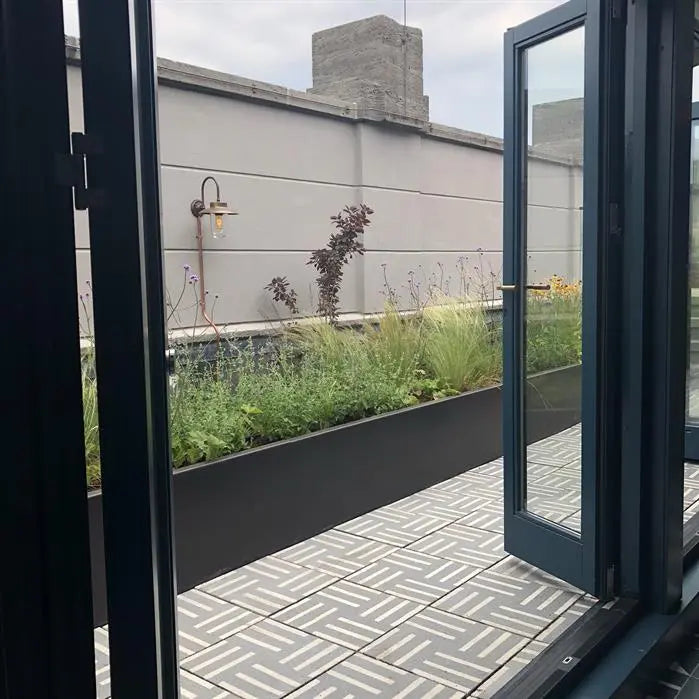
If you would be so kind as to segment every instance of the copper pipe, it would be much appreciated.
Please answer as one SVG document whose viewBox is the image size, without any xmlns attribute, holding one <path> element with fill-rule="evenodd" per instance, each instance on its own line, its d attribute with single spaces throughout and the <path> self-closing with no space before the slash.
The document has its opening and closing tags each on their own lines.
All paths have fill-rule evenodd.
<svg viewBox="0 0 699 699">
<path fill-rule="evenodd" d="M 216 342 L 220 344 L 221 336 L 220 331 L 208 314 L 206 308 L 206 295 L 204 271 L 203 243 L 202 222 L 201 215 L 196 217 L 197 225 L 197 232 L 196 236 L 197 240 L 198 248 L 199 284 L 199 304 L 202 315 L 216 334 Z"/>
</svg>

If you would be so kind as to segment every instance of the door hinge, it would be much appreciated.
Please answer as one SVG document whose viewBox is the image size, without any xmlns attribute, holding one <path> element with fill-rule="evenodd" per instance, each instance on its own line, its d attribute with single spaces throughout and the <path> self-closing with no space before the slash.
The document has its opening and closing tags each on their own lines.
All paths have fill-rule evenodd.
<svg viewBox="0 0 699 699">
<path fill-rule="evenodd" d="M 104 200 L 102 190 L 89 189 L 87 185 L 86 168 L 87 157 L 102 154 L 102 146 L 100 140 L 80 132 L 73 132 L 71 136 L 71 153 L 59 155 L 57 162 L 57 179 L 59 183 L 73 188 L 74 194 L 74 205 L 77 210 L 86 210 L 90 206 L 99 206 Z"/>
<path fill-rule="evenodd" d="M 612 0 L 611 9 L 611 15 L 613 20 L 619 21 L 625 23 L 627 19 L 627 0 Z"/>
</svg>

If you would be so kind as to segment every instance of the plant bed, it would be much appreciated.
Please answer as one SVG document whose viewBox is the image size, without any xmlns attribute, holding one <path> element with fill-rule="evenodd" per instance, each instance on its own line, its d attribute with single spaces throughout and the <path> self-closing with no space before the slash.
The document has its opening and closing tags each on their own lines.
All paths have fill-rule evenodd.
<svg viewBox="0 0 699 699">
<path fill-rule="evenodd" d="M 173 476 L 174 494 L 175 551 L 179 592 L 185 591 L 200 583 L 316 535 L 350 519 L 384 506 L 502 455 L 501 388 L 496 386 L 372 417 L 177 470 Z M 531 443 L 576 424 L 580 418 L 580 366 L 545 372 L 529 379 L 538 402 L 530 407 L 527 434 Z M 88 494 L 93 589 L 94 625 L 107 623 L 100 490 Z"/>
</svg>

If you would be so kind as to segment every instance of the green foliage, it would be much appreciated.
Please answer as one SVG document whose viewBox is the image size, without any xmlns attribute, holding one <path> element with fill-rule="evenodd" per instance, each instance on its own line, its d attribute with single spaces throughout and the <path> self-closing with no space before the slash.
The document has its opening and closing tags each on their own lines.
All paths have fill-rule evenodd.
<svg viewBox="0 0 699 699">
<path fill-rule="evenodd" d="M 87 480 L 89 485 L 97 487 L 100 483 L 100 448 L 98 428 L 97 388 L 94 371 L 94 361 L 91 351 L 84 359 L 81 373 L 82 381 L 82 394 L 84 429 L 84 438 Z"/>
<path fill-rule="evenodd" d="M 292 437 L 423 402 L 440 399 L 501 381 L 501 328 L 483 303 L 433 293 L 429 302 L 408 315 L 389 303 L 377 322 L 346 330 L 326 320 L 296 324 L 261 350 L 237 345 L 222 349 L 213 363 L 191 355 L 192 347 L 180 346 L 170 389 L 170 416 L 173 465 L 178 467 L 218 458 L 250 447 Z M 565 285 L 560 278 L 553 278 L 551 292 L 530 294 L 527 316 L 528 368 L 531 373 L 578 363 L 581 356 L 580 285 Z M 91 354 L 83 368 L 83 394 L 88 484 L 99 486 L 99 450 L 96 389 Z"/>
<path fill-rule="evenodd" d="M 479 303 L 443 298 L 440 304 L 425 308 L 423 321 L 425 337 L 425 364 L 432 376 L 441 379 L 449 388 L 459 391 L 471 390 L 496 383 L 501 375 L 501 362 L 502 350 L 483 306 Z"/>
<path fill-rule="evenodd" d="M 178 361 L 176 376 L 172 383 L 170 402 L 171 439 L 173 464 L 176 468 L 201 461 L 211 460 L 240 450 L 246 447 L 255 410 L 238 402 L 231 386 L 231 376 L 219 364 L 211 365 L 202 362 L 198 363 L 190 358 Z"/>
<path fill-rule="evenodd" d="M 326 323 L 318 323 L 291 331 L 272 358 L 254 372 L 240 372 L 236 393 L 237 400 L 253 405 L 260 411 L 255 417 L 255 438 L 258 443 L 293 437 L 363 417 L 389 411 L 410 404 L 411 398 L 409 387 L 398 372 L 373 360 L 370 341 L 360 333 L 336 329 Z"/>
<path fill-rule="evenodd" d="M 530 293 L 528 298 L 526 328 L 527 346 L 527 369 L 530 374 L 550 369 L 568 366 L 581 362 L 582 356 L 582 297 L 580 284 L 567 284 L 559 277 L 553 276 L 550 281 L 551 290 L 543 293 L 539 292 Z"/>
</svg>

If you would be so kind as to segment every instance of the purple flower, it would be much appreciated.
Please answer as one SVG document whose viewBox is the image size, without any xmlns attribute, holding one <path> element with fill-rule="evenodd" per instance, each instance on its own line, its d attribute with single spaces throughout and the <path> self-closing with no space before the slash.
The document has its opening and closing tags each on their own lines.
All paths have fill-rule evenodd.
<svg viewBox="0 0 699 699">
<path fill-rule="evenodd" d="M 189 278 L 190 283 L 195 283 L 199 281 L 199 277 L 195 274 L 191 274 Z"/>
<path fill-rule="evenodd" d="M 189 264 L 186 264 L 183 266 L 185 271 L 189 271 L 191 268 Z"/>
</svg>

